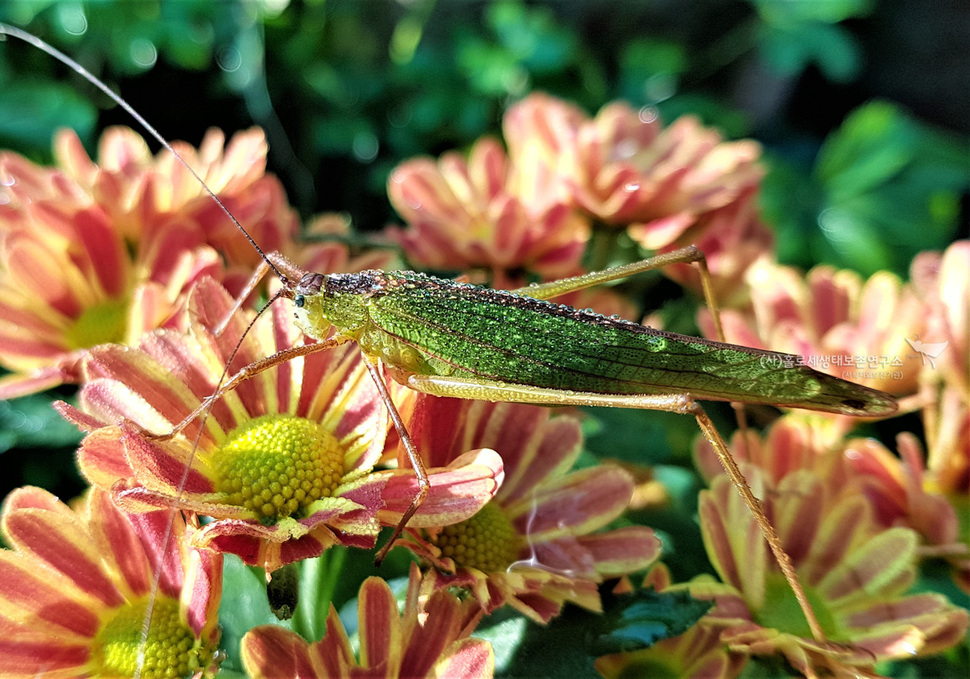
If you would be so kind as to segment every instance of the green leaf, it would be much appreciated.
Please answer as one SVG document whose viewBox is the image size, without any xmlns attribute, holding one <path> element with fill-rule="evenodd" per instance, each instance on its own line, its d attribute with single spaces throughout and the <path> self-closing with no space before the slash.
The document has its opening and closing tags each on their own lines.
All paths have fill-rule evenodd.
<svg viewBox="0 0 970 679">
<path fill-rule="evenodd" d="M 853 17 L 864 16 L 870 13 L 873 4 L 873 0 L 787 0 L 783 2 L 776 0 L 751 0 L 762 19 L 769 23 L 787 23 L 813 21 L 827 23 L 837 23 Z"/>
<path fill-rule="evenodd" d="M 898 108 L 887 102 L 873 102 L 856 109 L 843 123 L 841 127 L 827 138 L 819 154 L 816 166 L 816 172 L 821 181 L 830 185 L 832 190 L 844 195 L 850 195 L 870 190 L 875 186 L 887 182 L 912 160 L 915 152 L 915 136 L 913 127 L 904 120 Z"/>
<path fill-rule="evenodd" d="M 24 146 L 49 148 L 55 131 L 60 128 L 66 127 L 74 129 L 83 141 L 89 141 L 97 118 L 97 111 L 93 104 L 78 92 L 74 86 L 54 83 L 41 80 L 32 80 L 7 81 L 0 83 L 3 94 L 0 98 L 0 145 Z"/>
<path fill-rule="evenodd" d="M 47 394 L 37 394 L 21 398 L 0 402 L 0 453 L 15 447 L 26 448 L 54 448 L 75 446 L 80 442 L 81 434 L 76 427 L 65 420 L 53 409 L 51 396 Z"/>
<path fill-rule="evenodd" d="M 240 658 L 240 642 L 245 633 L 253 627 L 263 624 L 280 624 L 270 610 L 267 600 L 264 577 L 261 570 L 245 566 L 237 556 L 226 555 L 223 573 L 223 595 L 219 612 L 219 620 L 222 631 L 221 647 L 226 650 L 228 656 L 224 666 L 227 671 L 242 671 Z M 283 627 L 292 628 L 287 622 Z"/>
<path fill-rule="evenodd" d="M 765 61 L 779 73 L 785 76 L 796 76 L 811 63 L 816 63 L 827 77 L 836 82 L 852 81 L 859 73 L 862 63 L 861 50 L 851 33 L 839 26 L 816 22 L 789 24 L 765 24 L 759 30 L 759 44 Z"/>
<path fill-rule="evenodd" d="M 713 606 L 713 602 L 693 599 L 687 592 L 656 592 L 652 588 L 612 597 L 613 601 L 604 601 L 605 614 L 597 627 L 591 648 L 594 655 L 633 651 L 648 648 L 659 641 L 682 634 L 697 622 Z"/>
</svg>

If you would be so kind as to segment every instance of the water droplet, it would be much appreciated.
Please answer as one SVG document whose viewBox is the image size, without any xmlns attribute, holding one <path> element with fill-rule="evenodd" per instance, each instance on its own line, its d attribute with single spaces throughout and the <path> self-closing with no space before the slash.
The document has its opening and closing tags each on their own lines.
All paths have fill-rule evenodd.
<svg viewBox="0 0 970 679">
<path fill-rule="evenodd" d="M 135 38 L 130 44 L 129 51 L 132 62 L 139 67 L 147 70 L 154 66 L 157 60 L 157 51 L 154 44 L 150 40 L 143 38 Z"/>
<path fill-rule="evenodd" d="M 228 73 L 234 72 L 240 68 L 242 64 L 242 59 L 240 53 L 234 48 L 230 47 L 220 51 L 217 57 L 217 64 L 222 70 Z"/>
<path fill-rule="evenodd" d="M 374 160 L 377 156 L 379 148 L 379 142 L 376 136 L 372 133 L 368 131 L 357 132 L 352 143 L 352 150 L 356 158 L 363 162 L 368 163 Z"/>
<path fill-rule="evenodd" d="M 625 139 L 618 142 L 614 148 L 614 158 L 619 159 L 627 159 L 633 157 L 637 152 L 639 145 L 637 141 L 633 139 Z"/>
<path fill-rule="evenodd" d="M 79 3 L 60 3 L 58 10 L 58 18 L 64 30 L 70 34 L 75 35 L 82 35 L 87 31 L 88 23 L 83 10 Z"/>
<path fill-rule="evenodd" d="M 623 187 L 624 190 L 631 193 L 640 190 L 641 186 L 638 181 L 631 181 L 626 183 Z"/>
<path fill-rule="evenodd" d="M 638 113 L 639 120 L 643 123 L 648 124 L 656 121 L 659 117 L 659 112 L 657 108 L 652 106 L 643 106 Z"/>
<path fill-rule="evenodd" d="M 14 176 L 6 173 L 2 173 L 4 174 L 0 174 L 0 185 L 10 187 L 8 186 L 13 186 L 16 184 L 16 180 Z"/>
</svg>

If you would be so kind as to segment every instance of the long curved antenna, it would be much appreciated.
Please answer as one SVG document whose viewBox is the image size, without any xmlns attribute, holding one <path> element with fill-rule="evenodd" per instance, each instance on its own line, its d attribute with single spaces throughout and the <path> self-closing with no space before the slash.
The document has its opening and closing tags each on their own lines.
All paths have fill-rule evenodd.
<svg viewBox="0 0 970 679">
<path fill-rule="evenodd" d="M 265 264 L 283 283 L 283 288 L 272 296 L 249 323 L 230 354 L 217 384 L 214 396 L 221 393 L 220 388 L 227 376 L 231 364 L 247 335 L 260 315 L 285 293 L 289 285 L 289 280 L 271 260 L 202 178 L 156 129 L 128 103 L 77 62 L 38 37 L 12 26 L 0 22 L 0 38 L 6 35 L 20 39 L 43 51 L 68 66 L 91 83 L 121 107 L 182 164 L 200 184 L 260 255 Z M 148 603 L 142 625 L 142 641 L 137 652 L 136 661 L 135 679 L 141 678 L 146 658 L 146 643 L 150 633 L 156 595 L 159 590 L 162 570 L 160 565 L 152 580 Z M 215 398 L 206 402 L 200 414 L 201 424 L 193 442 L 192 457 L 196 452 Z M 162 559 L 172 537 L 176 517 L 173 511 L 172 521 L 168 526 L 162 540 Z M 191 457 L 179 485 L 179 496 L 183 492 L 191 470 Z"/>
<path fill-rule="evenodd" d="M 285 285 L 289 280 L 267 257 L 265 253 L 219 198 L 197 173 L 156 129 L 128 103 L 77 62 L 48 43 L 30 33 L 9 25 L 0 23 L 0 35 L 7 35 L 20 39 L 49 54 L 74 70 L 125 110 L 130 115 L 153 137 L 177 159 L 199 182 L 205 190 L 240 231 L 268 265 L 270 269 Z"/>
</svg>

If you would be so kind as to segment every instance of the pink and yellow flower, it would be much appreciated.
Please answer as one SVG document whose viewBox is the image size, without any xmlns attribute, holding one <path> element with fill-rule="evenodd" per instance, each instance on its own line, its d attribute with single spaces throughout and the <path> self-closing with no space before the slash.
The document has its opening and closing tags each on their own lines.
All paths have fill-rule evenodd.
<svg viewBox="0 0 970 679">
<path fill-rule="evenodd" d="M 441 270 L 466 270 L 483 269 L 490 274 L 490 285 L 499 288 L 518 287 L 522 271 L 528 271 L 547 279 L 568 275 L 579 265 L 589 234 L 589 222 L 566 204 L 553 204 L 537 207 L 521 199 L 509 186 L 512 169 L 504 151 L 496 140 L 484 138 L 475 143 L 467 160 L 454 152 L 443 155 L 437 163 L 428 158 L 414 158 L 397 167 L 388 179 L 388 195 L 396 210 L 409 225 L 406 230 L 391 230 L 390 235 L 400 242 L 409 261 L 416 266 Z"/>
<path fill-rule="evenodd" d="M 432 467 L 446 464 L 466 450 L 484 447 L 498 451 L 505 463 L 506 480 L 493 500 L 472 517 L 454 525 L 408 531 L 409 535 L 400 542 L 435 567 L 426 577 L 425 591 L 454 586 L 467 587 L 483 609 L 490 612 L 507 603 L 535 621 L 548 622 L 568 601 L 595 611 L 601 608 L 597 582 L 646 568 L 659 556 L 660 542 L 648 527 L 629 527 L 597 532 L 621 514 L 629 504 L 634 488 L 632 477 L 617 466 L 606 465 L 570 472 L 582 446 L 579 423 L 570 417 L 550 418 L 548 409 L 531 406 L 466 401 L 419 396 L 409 428 L 419 449 Z"/>
<path fill-rule="evenodd" d="M 919 253 L 911 265 L 911 279 L 918 295 L 927 307 L 928 319 L 922 341 L 937 345 L 945 343 L 943 347 L 928 353 L 922 363 L 925 372 L 929 372 L 960 389 L 966 400 L 970 400 L 970 373 L 967 368 L 970 352 L 970 311 L 967 304 L 970 299 L 970 241 L 964 240 L 950 245 L 944 253 L 930 252 Z"/>
<path fill-rule="evenodd" d="M 721 316 L 727 342 L 793 354 L 815 369 L 897 395 L 909 395 L 916 391 L 920 362 L 905 339 L 921 332 L 925 322 L 925 313 L 912 287 L 888 272 L 879 272 L 864 282 L 856 272 L 819 265 L 804 275 L 794 269 L 763 259 L 748 269 L 747 278 L 751 307 L 746 310 L 724 310 Z M 715 336 L 708 312 L 701 312 L 700 323 L 706 336 Z"/>
<path fill-rule="evenodd" d="M 360 650 L 358 656 L 336 611 L 331 603 L 324 639 L 311 644 L 292 632 L 277 626 L 259 626 L 248 632 L 242 641 L 242 659 L 248 675 L 258 679 L 276 677 L 328 678 L 335 677 L 409 678 L 460 677 L 464 679 L 488 679 L 494 675 L 494 656 L 490 643 L 469 637 L 482 614 L 471 599 L 461 600 L 448 590 L 439 589 L 426 598 L 421 596 L 421 577 L 417 566 L 412 564 L 406 600 L 401 613 L 389 585 L 379 578 L 369 577 L 361 586 L 358 603 Z"/>
<path fill-rule="evenodd" d="M 869 503 L 861 493 L 830 493 L 827 481 L 806 469 L 786 475 L 775 487 L 756 466 L 746 466 L 745 473 L 777 531 L 797 571 L 827 638 L 824 642 L 811 638 L 806 622 L 746 506 L 725 475 L 715 479 L 709 491 L 702 492 L 700 506 L 702 532 L 709 557 L 725 585 L 695 579 L 688 587 L 694 596 L 716 598 L 716 608 L 706 619 L 723 625 L 721 639 L 731 650 L 758 655 L 780 653 L 807 678 L 865 668 L 881 660 L 933 654 L 960 642 L 967 630 L 968 613 L 937 594 L 905 595 L 915 578 L 918 537 L 914 531 L 900 527 L 885 529 L 876 524 Z"/>
<path fill-rule="evenodd" d="M 0 673 L 5 677 L 132 677 L 139 671 L 142 676 L 211 676 L 216 672 L 219 632 L 216 616 L 221 596 L 222 556 L 187 546 L 197 528 L 168 510 L 128 517 L 114 506 L 107 493 L 92 488 L 75 512 L 41 489 L 27 487 L 16 490 L 5 500 L 2 522 L 3 536 L 12 549 L 0 551 Z M 145 621 L 150 614 L 151 622 L 145 633 Z"/>
<path fill-rule="evenodd" d="M 572 105 L 545 94 L 532 94 L 509 109 L 502 123 L 521 193 L 541 205 L 562 202 L 574 205 L 603 223 L 624 227 L 637 224 L 637 237 L 650 249 L 661 249 L 678 239 L 703 214 L 728 205 L 760 182 L 763 172 L 758 163 L 761 148 L 753 141 L 724 142 L 718 132 L 702 126 L 695 117 L 684 116 L 665 129 L 653 111 L 635 111 L 622 101 L 606 105 L 593 120 Z"/>
<path fill-rule="evenodd" d="M 923 336 L 930 346 L 914 343 L 921 350 L 921 394 L 924 406 L 923 419 L 927 442 L 927 476 L 929 483 L 965 508 L 970 507 L 970 377 L 968 373 L 968 354 L 970 350 L 970 313 L 967 302 L 970 297 L 970 240 L 953 243 L 943 254 L 932 252 L 921 253 L 913 262 L 911 272 L 914 287 L 927 308 L 927 325 Z"/>
<path fill-rule="evenodd" d="M 711 276 L 716 300 L 722 306 L 736 306 L 746 302 L 748 294 L 745 283 L 746 275 L 750 267 L 760 259 L 769 257 L 774 245 L 773 233 L 761 222 L 757 212 L 756 187 L 751 187 L 729 204 L 700 215 L 692 226 L 671 241 L 660 229 L 651 233 L 639 226 L 631 227 L 630 232 L 633 238 L 650 249 L 656 249 L 660 255 L 693 244 L 704 253 Z M 698 293 L 702 291 L 700 275 L 695 264 L 676 264 L 663 268 L 664 275 Z M 653 248 L 654 243 L 663 245 Z"/>
<path fill-rule="evenodd" d="M 945 558 L 952 564 L 954 580 L 966 591 L 970 591 L 970 551 L 966 533 L 961 535 L 961 526 L 955 506 L 964 508 L 968 506 L 967 495 L 955 493 L 942 494 L 933 474 L 928 474 L 924 462 L 924 450 L 916 437 L 908 433 L 901 433 L 897 439 L 898 456 L 894 455 L 875 439 L 854 439 L 846 443 L 844 454 L 846 463 L 851 469 L 859 487 L 864 491 L 875 511 L 877 520 L 884 526 L 903 525 L 914 529 L 922 536 L 924 543 L 920 550 L 921 556 Z"/>
<path fill-rule="evenodd" d="M 735 434 L 730 448 L 736 460 L 755 464 L 772 485 L 776 485 L 789 475 L 806 470 L 824 479 L 827 497 L 861 496 L 866 498 L 875 524 L 883 528 L 902 526 L 913 529 L 923 538 L 919 553 L 921 557 L 935 556 L 949 559 L 955 568 L 955 575 L 960 585 L 970 580 L 970 557 L 965 538 L 960 535 L 960 524 L 955 506 L 960 500 L 953 494 L 944 493 L 925 468 L 923 447 L 911 433 L 902 433 L 897 438 L 898 457 L 875 439 L 853 439 L 832 445 L 826 433 L 821 433 L 818 421 L 792 412 L 773 423 L 764 438 L 750 432 L 743 445 L 740 433 Z M 708 441 L 699 439 L 695 446 L 695 464 L 709 482 L 724 472 Z"/>
<path fill-rule="evenodd" d="M 107 342 L 134 344 L 143 332 L 168 325 L 182 304 L 189 287 L 204 275 L 224 277 L 219 251 L 225 256 L 240 283 L 258 256 L 194 178 L 167 152 L 153 159 L 143 139 L 127 128 L 111 128 L 102 138 L 97 165 L 88 157 L 73 131 L 61 131 L 54 142 L 58 168 L 41 168 L 12 153 L 0 154 L 0 363 L 14 374 L 0 380 L 0 398 L 12 398 L 80 379 L 80 361 L 86 349 Z M 179 149 L 267 250 L 280 248 L 296 234 L 296 219 L 277 180 L 264 174 L 266 146 L 261 131 L 253 130 L 237 136 L 224 151 L 222 133 L 210 132 L 198 153 L 183 144 Z"/>
<path fill-rule="evenodd" d="M 61 131 L 54 142 L 58 167 L 90 196 L 90 201 L 101 207 L 127 240 L 137 243 L 177 224 L 201 231 L 203 240 L 223 255 L 228 263 L 248 271 L 259 263 L 259 257 L 197 179 L 170 153 L 164 150 L 153 157 L 143 138 L 128 127 L 116 127 L 108 130 L 100 141 L 97 162 L 90 160 L 73 131 Z M 172 143 L 174 148 L 219 198 L 266 252 L 276 250 L 287 253 L 298 228 L 297 215 L 288 204 L 280 180 L 266 173 L 267 145 L 264 132 L 257 128 L 238 133 L 226 145 L 224 133 L 214 128 L 209 130 L 198 149 L 181 142 Z"/>
<path fill-rule="evenodd" d="M 293 561 L 318 555 L 333 544 L 371 548 L 382 524 L 396 524 L 417 490 L 411 471 L 372 471 L 383 451 L 388 422 L 386 410 L 356 348 L 348 346 L 292 360 L 256 375 L 215 403 L 207 417 L 194 420 L 182 434 L 169 440 L 152 440 L 142 430 L 165 433 L 214 392 L 228 358 L 252 315 L 238 312 L 220 337 L 210 330 L 232 309 L 232 299 L 217 283 L 205 279 L 195 290 L 188 302 L 188 334 L 163 331 L 144 337 L 137 350 L 114 345 L 95 348 L 86 359 L 80 410 L 61 404 L 60 411 L 88 433 L 77 456 L 80 469 L 90 483 L 112 491 L 117 503 L 133 512 L 173 506 L 213 517 L 193 538 L 194 546 L 235 553 L 246 562 L 271 571 Z M 438 525 L 468 518 L 491 498 L 501 480 L 502 465 L 494 451 L 472 451 L 445 468 L 431 470 L 433 491 L 413 520 L 416 525 Z M 300 341 L 286 310 L 279 305 L 259 319 L 239 346 L 231 372 Z"/>
</svg>

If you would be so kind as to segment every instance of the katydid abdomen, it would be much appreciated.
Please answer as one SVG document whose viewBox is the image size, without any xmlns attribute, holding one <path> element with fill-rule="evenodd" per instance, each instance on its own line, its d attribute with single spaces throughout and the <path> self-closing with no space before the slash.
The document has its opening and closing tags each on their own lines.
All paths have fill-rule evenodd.
<svg viewBox="0 0 970 679">
<path fill-rule="evenodd" d="M 311 328 L 317 314 L 333 324 L 341 334 L 352 336 L 366 353 L 400 371 L 599 394 L 690 394 L 697 399 L 771 404 L 855 415 L 884 415 L 897 409 L 895 400 L 887 394 L 813 370 L 792 356 L 660 331 L 630 322 L 528 297 L 409 272 L 367 271 L 357 274 L 323 276 L 297 296 L 300 323 L 309 334 L 320 336 L 324 327 Z"/>
</svg>

